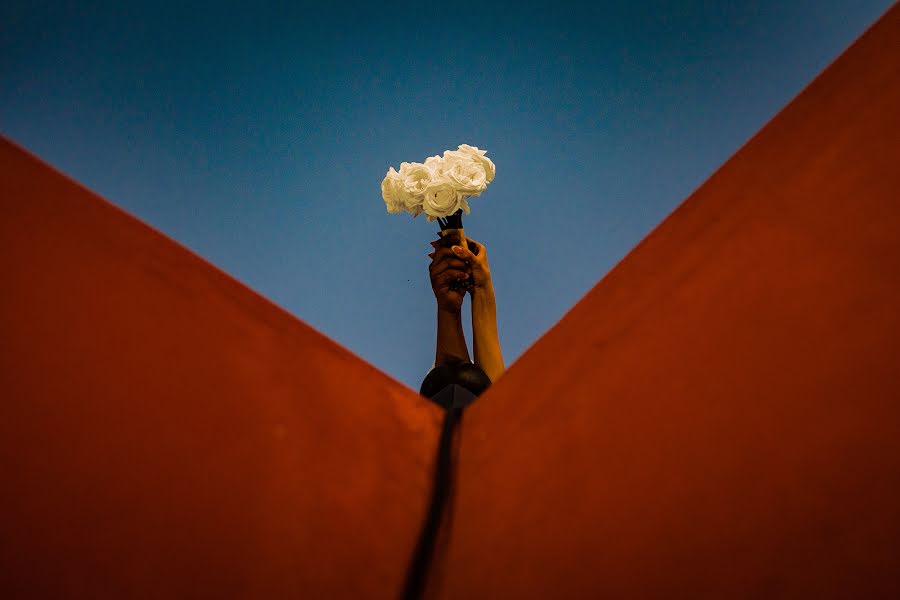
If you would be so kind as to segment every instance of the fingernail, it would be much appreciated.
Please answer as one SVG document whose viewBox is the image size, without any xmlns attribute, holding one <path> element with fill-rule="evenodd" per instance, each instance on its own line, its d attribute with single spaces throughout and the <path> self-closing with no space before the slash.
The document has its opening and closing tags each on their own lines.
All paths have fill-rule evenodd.
<svg viewBox="0 0 900 600">
<path fill-rule="evenodd" d="M 462 252 L 462 248 L 459 246 L 454 245 L 452 248 L 453 252 L 457 254 L 461 254 Z"/>
</svg>

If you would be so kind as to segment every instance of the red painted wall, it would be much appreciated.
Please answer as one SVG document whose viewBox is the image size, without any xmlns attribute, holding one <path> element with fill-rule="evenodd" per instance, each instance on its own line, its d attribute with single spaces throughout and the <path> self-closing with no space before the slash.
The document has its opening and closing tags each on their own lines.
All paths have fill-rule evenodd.
<svg viewBox="0 0 900 600">
<path fill-rule="evenodd" d="M 425 509 L 440 418 L 439 409 L 175 243 L 55 171 L 7 141 L 0 141 L 0 272 L 3 278 L 0 310 L 0 597 L 172 598 L 177 597 L 396 597 Z"/>
<path fill-rule="evenodd" d="M 459 487 L 448 550 L 431 590 L 440 598 L 571 598 L 900 597 L 900 8 L 896 6 L 689 198 L 518 361 L 466 414 L 460 447 Z"/>
</svg>

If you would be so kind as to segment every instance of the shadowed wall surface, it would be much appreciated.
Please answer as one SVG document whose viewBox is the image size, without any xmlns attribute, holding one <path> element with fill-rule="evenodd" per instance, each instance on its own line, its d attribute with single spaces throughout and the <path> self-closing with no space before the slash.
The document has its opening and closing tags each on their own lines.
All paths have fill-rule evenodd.
<svg viewBox="0 0 900 600">
<path fill-rule="evenodd" d="M 425 509 L 440 418 L 440 409 L 168 239 L 53 170 L 5 140 L 0 140 L 0 266 L 4 279 L 0 309 L 0 597 L 285 597 L 301 592 L 308 597 L 396 597 Z"/>
<path fill-rule="evenodd" d="M 458 491 L 448 553 L 431 589 L 443 598 L 652 597 L 898 597 L 900 591 L 900 343 L 900 12 L 896 6 L 639 245 L 502 377 L 470 410 L 463 424 Z"/>
</svg>

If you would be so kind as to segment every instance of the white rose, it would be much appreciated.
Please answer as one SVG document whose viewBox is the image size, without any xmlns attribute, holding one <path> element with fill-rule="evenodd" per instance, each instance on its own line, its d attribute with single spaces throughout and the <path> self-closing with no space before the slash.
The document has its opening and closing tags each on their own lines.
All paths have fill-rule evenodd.
<svg viewBox="0 0 900 600">
<path fill-rule="evenodd" d="M 435 179 L 435 173 L 430 167 L 420 163 L 412 163 L 402 162 L 399 174 L 406 192 L 412 196 L 419 196 L 423 194 L 425 190 Z"/>
<path fill-rule="evenodd" d="M 492 181 L 495 175 L 495 164 L 488 158 L 485 155 L 487 151 L 465 144 L 458 145 L 458 151 L 469 155 L 479 161 L 484 168 L 486 176 L 485 180 L 488 184 Z"/>
<path fill-rule="evenodd" d="M 385 202 L 388 213 L 399 213 L 406 210 L 406 204 L 403 197 L 400 192 L 402 191 L 402 182 L 400 176 L 391 166 L 381 184 L 382 196 Z"/>
<path fill-rule="evenodd" d="M 435 217 L 446 217 L 453 214 L 462 207 L 462 194 L 450 181 L 441 179 L 432 182 L 425 191 L 423 207 L 426 217 L 429 222 L 433 221 Z"/>
<path fill-rule="evenodd" d="M 444 162 L 441 156 L 436 155 L 428 158 L 423 163 L 430 168 L 434 172 L 436 179 L 442 176 L 444 168 Z"/>
<path fill-rule="evenodd" d="M 415 217 L 416 217 L 423 212 L 424 195 L 418 195 L 415 196 L 406 194 L 404 189 L 403 193 L 405 196 L 405 209 Z"/>
<path fill-rule="evenodd" d="M 451 182 L 465 196 L 479 196 L 487 186 L 486 173 L 480 161 L 476 160 L 469 154 L 458 151 L 446 150 L 443 161 L 444 167 L 442 177 Z"/>
</svg>

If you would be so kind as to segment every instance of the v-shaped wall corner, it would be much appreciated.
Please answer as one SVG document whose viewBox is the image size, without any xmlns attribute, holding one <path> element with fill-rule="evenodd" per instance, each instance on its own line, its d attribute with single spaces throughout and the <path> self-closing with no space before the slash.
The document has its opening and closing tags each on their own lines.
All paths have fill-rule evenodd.
<svg viewBox="0 0 900 600">
<path fill-rule="evenodd" d="M 0 593 L 2 598 L 395 597 L 402 584 L 430 493 L 431 466 L 441 420 L 441 410 L 170 240 L 3 140 L 0 144 L 0 485 Z"/>
<path fill-rule="evenodd" d="M 520 359 L 467 413 L 460 448 L 459 488 L 450 536 L 431 590 L 441 598 L 801 598 L 900 598 L 900 7 L 895 6 L 689 198 Z"/>
<path fill-rule="evenodd" d="M 433 597 L 900 597 L 900 292 L 900 10 L 896 6 L 612 271 L 467 411 L 462 428 L 458 491 L 428 590 Z M 0 142 L 0 269 L 0 594 L 4 597 L 396 597 L 424 514 L 441 414 L 432 405 L 187 251 L 6 142 Z"/>
</svg>

